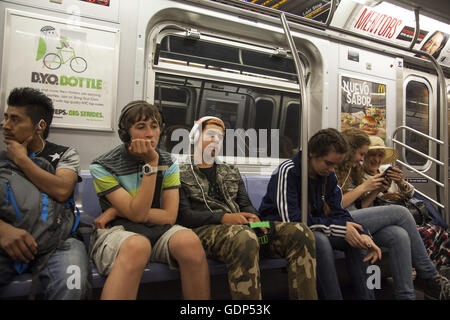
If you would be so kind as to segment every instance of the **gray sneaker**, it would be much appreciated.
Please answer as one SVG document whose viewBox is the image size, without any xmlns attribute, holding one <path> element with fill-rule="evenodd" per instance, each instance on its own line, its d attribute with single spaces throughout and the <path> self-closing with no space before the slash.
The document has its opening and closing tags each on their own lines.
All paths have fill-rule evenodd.
<svg viewBox="0 0 450 320">
<path fill-rule="evenodd" d="M 441 266 L 441 269 L 440 267 L 439 272 L 440 274 L 448 279 L 450 279 L 450 266 Z"/>
<path fill-rule="evenodd" d="M 424 287 L 424 298 L 427 300 L 450 300 L 450 281 L 445 277 L 438 273 L 438 276 L 425 280 Z"/>
</svg>

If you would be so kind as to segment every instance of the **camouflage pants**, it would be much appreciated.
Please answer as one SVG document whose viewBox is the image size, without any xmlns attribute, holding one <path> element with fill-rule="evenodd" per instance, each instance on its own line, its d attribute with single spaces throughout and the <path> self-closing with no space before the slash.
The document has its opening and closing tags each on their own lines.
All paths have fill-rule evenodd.
<svg viewBox="0 0 450 320">
<path fill-rule="evenodd" d="M 202 241 L 207 257 L 211 258 L 226 264 L 228 272 L 228 281 L 231 293 L 232 299 L 262 299 L 259 263 L 260 254 L 262 258 L 287 258 L 287 263 L 289 295 L 291 299 L 317 299 L 316 284 L 316 264 L 315 241 L 313 234 L 304 224 L 275 222 L 275 229 L 272 233 L 272 237 L 270 241 L 261 252 L 257 237 L 253 230 L 247 226 L 241 225 L 212 225 L 204 226 L 193 229 Z"/>
</svg>

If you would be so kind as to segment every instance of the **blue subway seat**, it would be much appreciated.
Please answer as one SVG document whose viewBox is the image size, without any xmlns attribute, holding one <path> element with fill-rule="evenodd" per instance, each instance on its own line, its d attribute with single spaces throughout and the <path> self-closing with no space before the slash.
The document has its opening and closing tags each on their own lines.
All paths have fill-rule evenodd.
<svg viewBox="0 0 450 320">
<path fill-rule="evenodd" d="M 83 181 L 77 184 L 75 191 L 75 200 L 81 216 L 81 222 L 89 224 L 93 224 L 94 219 L 100 215 L 101 210 L 94 187 L 92 177 L 88 171 L 83 171 L 81 174 Z M 152 263 L 148 264 L 141 279 L 141 283 L 158 282 L 162 281 L 175 280 L 179 279 L 180 275 L 178 271 L 169 269 L 168 265 L 161 263 Z M 31 273 L 26 273 L 13 277 L 10 283 L 0 288 L 0 298 L 17 297 L 27 296 L 31 289 Z M 286 259 L 265 259 L 260 262 L 261 270 L 267 269 L 282 268 L 286 267 Z M 208 258 L 209 269 L 212 276 L 226 274 L 227 270 L 225 265 Z M 94 265 L 91 261 L 92 273 L 92 288 L 103 288 L 106 278 L 100 275 Z M 85 236 L 83 240 L 87 248 L 89 245 L 89 236 Z M 38 293 L 43 293 L 42 285 L 38 290 Z M 266 190 L 261 190 L 262 194 Z"/>
<path fill-rule="evenodd" d="M 80 211 L 81 217 L 81 222 L 89 224 L 93 224 L 94 219 L 100 215 L 101 209 L 94 188 L 92 177 L 88 171 L 83 171 L 81 174 L 83 181 L 77 184 L 75 191 L 75 196 L 76 204 Z M 179 272 L 175 270 L 170 270 L 166 264 L 152 262 L 148 264 L 142 277 L 141 283 L 157 282 L 171 280 L 176 280 L 180 278 Z M 0 298 L 28 296 L 31 288 L 31 274 L 27 273 L 21 275 L 15 276 L 9 284 L 0 288 Z M 250 199 L 255 208 L 258 208 L 266 191 L 270 176 L 250 176 L 242 176 L 248 191 Z M 260 270 L 270 269 L 285 268 L 287 264 L 285 259 L 264 259 L 260 261 Z M 226 274 L 226 265 L 208 258 L 210 273 L 213 276 Z M 91 261 L 93 288 L 102 288 L 105 282 L 106 278 L 98 274 L 97 269 Z M 335 251 L 335 259 L 343 259 L 345 256 L 342 251 Z M 84 241 L 88 248 L 89 243 L 89 236 L 85 236 Z M 388 249 L 382 248 L 384 254 Z M 42 286 L 37 292 L 42 292 Z"/>
</svg>

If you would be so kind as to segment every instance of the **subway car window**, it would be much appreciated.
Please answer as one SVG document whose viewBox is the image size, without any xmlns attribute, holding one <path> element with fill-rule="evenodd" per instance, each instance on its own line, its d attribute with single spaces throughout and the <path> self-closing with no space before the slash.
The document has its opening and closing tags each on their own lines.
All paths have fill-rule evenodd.
<svg viewBox="0 0 450 320">
<path fill-rule="evenodd" d="M 161 42 L 159 54 L 158 58 L 164 61 L 171 61 L 175 63 L 183 62 L 189 65 L 195 64 L 196 66 L 211 69 L 219 69 L 223 71 L 260 77 L 273 77 L 279 80 L 284 80 L 296 83 L 297 79 L 294 62 L 292 58 L 278 57 L 273 54 L 258 52 L 242 48 L 235 47 L 199 40 L 187 39 L 177 35 L 167 35 Z M 266 52 L 269 49 L 264 48 Z"/>
<path fill-rule="evenodd" d="M 161 45 L 161 57 L 177 58 L 177 59 L 185 61 L 204 62 L 208 63 L 208 61 L 215 62 L 219 61 L 239 64 L 239 50 L 236 48 L 229 47 L 222 45 L 196 40 L 188 39 L 170 35 L 163 39 Z"/>
<path fill-rule="evenodd" d="M 280 158 L 291 158 L 299 147 L 299 120 L 300 104 L 296 102 L 289 102 L 286 112 L 286 118 L 284 130 L 284 134 L 281 136 L 280 143 Z"/>
<path fill-rule="evenodd" d="M 255 119 L 255 129 L 269 129 L 271 128 L 273 109 L 274 111 L 274 102 L 271 100 L 263 98 L 256 100 L 256 110 Z"/>
<path fill-rule="evenodd" d="M 258 70 L 263 70 L 264 74 L 266 73 L 270 75 L 277 76 L 293 80 L 296 80 L 296 74 L 294 61 L 291 59 L 261 53 L 248 50 L 242 50 L 242 60 L 244 65 L 248 66 L 247 70 L 250 71 L 258 72 Z M 266 69 L 273 70 L 270 72 Z"/>
<path fill-rule="evenodd" d="M 164 120 L 166 126 L 171 126 L 175 125 L 184 121 L 186 117 L 188 109 L 188 102 L 190 98 L 190 92 L 187 90 L 174 87 L 166 87 L 162 85 L 158 85 L 155 90 L 155 103 L 159 108 L 162 112 Z"/>
<path fill-rule="evenodd" d="M 407 84 L 406 91 L 406 117 L 405 122 L 407 126 L 417 130 L 425 134 L 429 134 L 429 120 L 430 100 L 429 89 L 424 83 L 416 81 L 411 81 Z M 410 132 L 407 132 L 405 142 L 409 146 L 425 154 L 429 154 L 429 144 L 428 140 Z M 428 160 L 413 152 L 406 150 L 405 154 L 407 163 L 416 166 L 424 166 Z"/>
<path fill-rule="evenodd" d="M 299 127 L 298 123 L 299 103 L 290 103 L 285 111 L 286 115 L 282 117 L 280 104 L 285 98 L 289 101 L 299 101 L 299 95 L 279 91 L 219 82 L 165 74 L 156 73 L 155 102 L 163 112 L 166 124 L 164 142 L 161 148 L 166 151 L 173 152 L 174 146 L 182 140 L 172 141 L 171 133 L 178 128 L 183 128 L 188 132 L 196 119 L 205 116 L 216 116 L 223 120 L 227 128 L 236 130 L 231 134 L 227 133 L 225 138 L 223 151 L 224 155 L 243 157 L 272 157 L 276 154 L 281 158 L 287 158 L 291 156 L 294 149 L 298 147 L 298 137 Z M 279 119 L 286 119 L 283 125 L 284 133 L 279 132 L 272 134 L 271 129 L 278 129 Z M 279 152 L 275 153 L 274 149 L 277 145 L 274 141 L 278 137 Z"/>
<path fill-rule="evenodd" d="M 282 91 L 261 88 L 259 83 L 268 79 L 288 85 L 298 82 L 293 59 L 288 55 L 279 55 L 275 49 L 232 40 L 203 35 L 198 39 L 189 39 L 176 32 L 164 36 L 161 42 L 157 64 L 162 61 L 166 67 L 183 65 L 198 72 L 199 68 L 252 77 L 256 86 L 242 85 L 209 80 L 203 80 L 198 77 L 178 76 L 157 72 L 155 86 L 155 103 L 159 103 L 166 120 L 165 151 L 179 153 L 170 137 L 173 128 L 190 128 L 195 120 L 203 116 L 211 115 L 221 118 L 229 129 L 234 129 L 234 135 L 226 134 L 223 150 L 224 154 L 240 157 L 263 157 L 290 158 L 299 147 L 299 120 L 300 98 L 298 94 Z M 307 65 L 305 60 L 302 64 Z"/>
</svg>

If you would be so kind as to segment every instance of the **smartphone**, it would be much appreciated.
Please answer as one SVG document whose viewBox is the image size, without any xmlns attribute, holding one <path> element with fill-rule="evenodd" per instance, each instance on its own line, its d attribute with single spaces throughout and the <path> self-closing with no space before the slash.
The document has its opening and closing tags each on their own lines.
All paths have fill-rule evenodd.
<svg viewBox="0 0 450 320">
<path fill-rule="evenodd" d="M 383 173 L 381 177 L 386 177 L 387 174 L 389 170 L 393 169 L 392 165 L 391 167 L 390 165 Z"/>
</svg>

